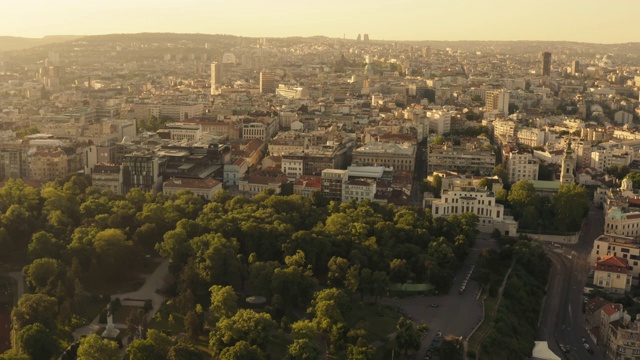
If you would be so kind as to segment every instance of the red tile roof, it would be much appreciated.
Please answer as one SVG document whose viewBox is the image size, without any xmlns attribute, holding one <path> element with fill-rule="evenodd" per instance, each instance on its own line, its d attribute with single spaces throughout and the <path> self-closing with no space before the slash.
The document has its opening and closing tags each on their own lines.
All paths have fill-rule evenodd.
<svg viewBox="0 0 640 360">
<path fill-rule="evenodd" d="M 617 257 L 615 256 L 609 255 L 604 257 L 596 263 L 595 270 L 605 271 L 617 273 L 627 274 L 628 272 L 627 267 L 628 263 L 627 259 Z"/>
<path fill-rule="evenodd" d="M 606 315 L 610 317 L 618 312 L 614 305 L 612 304 L 606 304 L 602 309 L 602 310 Z"/>
</svg>

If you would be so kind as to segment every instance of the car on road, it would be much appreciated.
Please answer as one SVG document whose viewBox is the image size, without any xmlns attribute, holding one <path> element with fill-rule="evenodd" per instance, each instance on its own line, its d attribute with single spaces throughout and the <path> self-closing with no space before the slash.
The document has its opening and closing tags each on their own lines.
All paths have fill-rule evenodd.
<svg viewBox="0 0 640 360">
<path fill-rule="evenodd" d="M 433 303 L 432 304 L 431 302 L 430 307 L 437 308 L 439 307 L 439 304 Z"/>
<path fill-rule="evenodd" d="M 585 348 L 589 354 L 594 354 L 593 350 L 591 348 L 587 343 L 583 343 L 583 344 Z"/>
<path fill-rule="evenodd" d="M 569 353 L 571 350 L 570 346 L 561 344 L 559 346 L 564 353 Z"/>
<path fill-rule="evenodd" d="M 584 343 L 587 343 L 587 341 L 585 337 L 581 337 L 581 341 Z"/>
</svg>

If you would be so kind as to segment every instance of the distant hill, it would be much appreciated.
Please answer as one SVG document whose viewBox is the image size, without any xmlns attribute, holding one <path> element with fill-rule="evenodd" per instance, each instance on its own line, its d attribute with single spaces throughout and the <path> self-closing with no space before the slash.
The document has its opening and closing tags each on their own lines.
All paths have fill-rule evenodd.
<svg viewBox="0 0 640 360">
<path fill-rule="evenodd" d="M 5 51 L 17 50 L 29 48 L 37 46 L 74 40 L 83 37 L 78 35 L 53 35 L 51 36 L 46 36 L 42 38 L 28 38 L 20 37 L 4 36 L 0 36 L 0 52 Z"/>
</svg>

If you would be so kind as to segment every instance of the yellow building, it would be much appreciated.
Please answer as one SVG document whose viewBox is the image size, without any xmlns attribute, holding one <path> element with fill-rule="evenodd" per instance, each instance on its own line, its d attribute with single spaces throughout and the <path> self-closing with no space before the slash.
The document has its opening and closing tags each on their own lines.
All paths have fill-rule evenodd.
<svg viewBox="0 0 640 360">
<path fill-rule="evenodd" d="M 630 290 L 632 279 L 632 275 L 627 267 L 629 262 L 625 259 L 609 255 L 596 262 L 594 277 L 594 285 L 602 287 L 608 292 L 623 293 Z"/>
</svg>

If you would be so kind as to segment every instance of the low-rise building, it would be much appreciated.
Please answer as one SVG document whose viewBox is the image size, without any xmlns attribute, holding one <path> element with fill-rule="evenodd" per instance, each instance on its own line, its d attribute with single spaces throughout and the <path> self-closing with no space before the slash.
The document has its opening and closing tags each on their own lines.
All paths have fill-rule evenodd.
<svg viewBox="0 0 640 360">
<path fill-rule="evenodd" d="M 116 195 L 124 195 L 122 191 L 122 171 L 121 166 L 108 164 L 96 164 L 91 170 L 92 187 L 93 186 L 102 190 L 108 190 L 112 192 Z"/>
<path fill-rule="evenodd" d="M 246 174 L 239 182 L 239 191 L 244 195 L 250 197 L 254 197 L 259 194 L 268 189 L 273 190 L 275 194 L 279 194 L 281 191 L 282 185 L 288 182 L 289 180 L 285 174 L 278 170 L 265 170 L 267 169 L 254 172 L 250 174 Z"/>
<path fill-rule="evenodd" d="M 347 180 L 343 185 L 342 198 L 342 202 L 348 202 L 352 200 L 358 202 L 362 200 L 373 200 L 376 193 L 376 182 L 371 179 L 354 179 L 352 180 Z"/>
<path fill-rule="evenodd" d="M 235 186 L 239 185 L 240 180 L 246 173 L 248 169 L 247 161 L 243 158 L 239 158 L 234 160 L 229 164 L 225 164 L 223 171 L 223 182 L 225 186 Z"/>
<path fill-rule="evenodd" d="M 207 200 L 211 200 L 212 198 L 218 191 L 222 191 L 222 183 L 211 178 L 201 179 L 173 178 L 163 183 L 163 194 L 170 196 L 182 191 L 189 191 L 198 196 L 200 196 Z"/>
<path fill-rule="evenodd" d="M 632 237 L 638 237 L 640 234 L 640 212 L 623 212 L 619 207 L 613 206 L 607 212 L 605 219 L 605 224 L 604 231 L 608 234 Z"/>
<path fill-rule="evenodd" d="M 640 242 L 635 238 L 617 235 L 608 234 L 604 234 L 595 239 L 589 259 L 591 266 L 595 266 L 598 262 L 608 256 L 613 256 L 628 260 L 627 268 L 631 277 L 631 281 L 633 285 L 637 285 L 640 274 Z"/>
<path fill-rule="evenodd" d="M 605 289 L 605 291 L 617 293 L 623 293 L 630 290 L 632 281 L 632 276 L 627 268 L 628 264 L 628 260 L 624 258 L 620 258 L 616 256 L 608 255 L 597 261 L 594 270 L 594 284 Z"/>
</svg>

